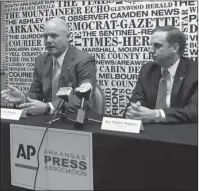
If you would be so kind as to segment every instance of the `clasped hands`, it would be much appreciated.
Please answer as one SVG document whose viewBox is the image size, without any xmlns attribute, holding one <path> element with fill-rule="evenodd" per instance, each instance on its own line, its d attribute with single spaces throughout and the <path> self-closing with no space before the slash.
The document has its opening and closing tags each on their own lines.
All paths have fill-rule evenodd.
<svg viewBox="0 0 199 191">
<path fill-rule="evenodd" d="M 133 103 L 131 101 L 131 104 L 128 108 L 127 106 L 127 111 L 125 117 L 125 118 L 130 119 L 135 119 L 142 120 L 143 123 L 147 123 L 154 122 L 154 121 L 156 117 L 156 110 L 154 109 L 150 109 L 146 107 L 140 105 L 142 104 L 138 101 L 139 102 Z"/>
<path fill-rule="evenodd" d="M 1 97 L 5 99 L 6 101 L 15 105 L 17 104 L 18 106 L 18 108 L 23 109 L 27 112 L 27 114 L 35 115 L 44 114 L 46 112 L 48 105 L 48 104 L 38 100 L 32 99 L 28 97 L 26 98 L 24 94 L 16 88 L 12 86 L 7 86 L 9 87 L 5 90 L 2 90 L 1 93 Z M 26 100 L 26 104 L 25 102 Z"/>
</svg>

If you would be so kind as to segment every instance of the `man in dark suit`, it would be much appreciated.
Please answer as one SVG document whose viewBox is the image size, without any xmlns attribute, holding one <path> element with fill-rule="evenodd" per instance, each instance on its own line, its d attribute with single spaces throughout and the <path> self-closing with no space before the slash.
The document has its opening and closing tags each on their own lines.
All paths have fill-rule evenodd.
<svg viewBox="0 0 199 191">
<path fill-rule="evenodd" d="M 44 41 L 46 48 L 48 52 L 41 55 L 36 59 L 34 73 L 34 77 L 29 91 L 25 94 L 21 92 L 16 88 L 11 86 L 1 92 L 2 96 L 9 102 L 19 105 L 19 108 L 24 108 L 31 114 L 36 115 L 45 113 L 46 111 L 50 111 L 50 113 L 53 113 L 59 101 L 59 99 L 56 95 L 57 90 L 61 87 L 66 87 L 71 86 L 75 88 L 86 82 L 91 83 L 92 87 L 92 100 L 89 104 L 91 106 L 94 99 L 94 94 L 96 83 L 96 72 L 95 59 L 90 55 L 70 45 L 69 44 L 69 38 L 70 36 L 68 27 L 66 22 L 59 18 L 54 18 L 46 22 L 44 26 Z M 80 105 L 80 101 L 74 94 L 71 99 L 67 105 L 67 109 L 75 111 L 74 110 Z"/>
<path fill-rule="evenodd" d="M 130 101 L 124 113 L 125 118 L 130 119 L 140 119 L 146 123 L 154 122 L 171 123 L 194 123 L 198 121 L 198 66 L 191 59 L 181 56 L 183 55 L 186 43 L 186 37 L 180 30 L 172 26 L 166 26 L 164 27 L 158 27 L 152 31 L 151 42 L 151 53 L 152 53 L 154 62 L 143 65 L 141 69 L 137 83 Z"/>
</svg>

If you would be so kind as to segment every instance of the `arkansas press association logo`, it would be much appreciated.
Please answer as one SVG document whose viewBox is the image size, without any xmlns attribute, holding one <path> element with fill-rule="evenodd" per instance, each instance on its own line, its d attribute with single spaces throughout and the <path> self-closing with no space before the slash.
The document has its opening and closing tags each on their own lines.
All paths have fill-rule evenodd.
<svg viewBox="0 0 199 191">
<path fill-rule="evenodd" d="M 66 152 L 51 150 L 46 150 L 48 149 L 44 150 L 44 158 L 43 156 L 44 168 L 45 170 L 52 171 L 60 173 L 66 173 L 71 175 L 80 176 L 88 176 L 88 172 L 87 159 L 86 155 L 69 152 L 71 153 Z M 16 158 L 30 161 L 32 159 L 36 160 L 36 149 L 35 147 L 31 145 L 27 145 L 19 144 L 19 145 Z M 16 168 L 17 167 L 35 170 L 38 168 L 34 166 L 15 163 Z"/>
<path fill-rule="evenodd" d="M 49 150 L 45 150 L 44 153 L 44 161 L 45 169 L 48 170 L 56 172 L 65 173 L 72 175 L 79 176 L 88 176 L 88 168 L 86 160 L 86 156 L 82 154 L 70 153 L 59 151 Z"/>
</svg>

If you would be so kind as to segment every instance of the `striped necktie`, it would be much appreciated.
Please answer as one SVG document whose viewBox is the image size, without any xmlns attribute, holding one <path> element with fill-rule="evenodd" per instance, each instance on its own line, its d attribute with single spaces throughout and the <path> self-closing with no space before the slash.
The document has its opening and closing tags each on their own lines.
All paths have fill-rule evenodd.
<svg viewBox="0 0 199 191">
<path fill-rule="evenodd" d="M 55 101 L 57 97 L 56 96 L 57 90 L 58 92 L 59 78 L 61 70 L 60 65 L 57 61 L 56 59 L 54 62 L 53 68 L 52 81 L 52 102 L 54 99 Z"/>
<path fill-rule="evenodd" d="M 170 74 L 168 70 L 164 69 L 162 73 L 162 76 L 159 82 L 159 84 L 157 96 L 156 105 L 156 109 L 162 109 L 167 107 L 166 103 L 166 99 L 170 83 L 171 79 L 171 78 Z"/>
</svg>

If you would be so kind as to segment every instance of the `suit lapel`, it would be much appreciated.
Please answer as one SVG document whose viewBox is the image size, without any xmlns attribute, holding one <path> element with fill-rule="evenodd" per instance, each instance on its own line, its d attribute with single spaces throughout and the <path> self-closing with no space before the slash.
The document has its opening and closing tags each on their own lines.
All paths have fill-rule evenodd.
<svg viewBox="0 0 199 191">
<path fill-rule="evenodd" d="M 69 46 L 65 56 L 64 59 L 61 71 L 59 82 L 59 87 L 68 86 L 70 86 L 69 82 L 72 82 L 72 77 L 73 71 L 72 73 L 73 65 L 73 61 L 76 55 L 74 54 L 76 54 L 74 48 L 71 46 Z"/>
<path fill-rule="evenodd" d="M 43 78 L 43 85 L 44 99 L 47 100 L 45 99 L 49 100 L 51 99 L 52 91 L 52 70 L 53 64 L 52 55 L 48 54 L 46 57 L 45 61 L 44 59 L 45 64 L 44 62 Z"/>
<path fill-rule="evenodd" d="M 186 63 L 181 59 L 180 58 L 180 62 L 179 64 L 175 75 L 172 89 L 171 96 L 171 104 L 169 105 L 174 106 L 176 104 L 177 98 L 178 93 L 182 83 L 185 77 L 186 71 Z"/>
</svg>

